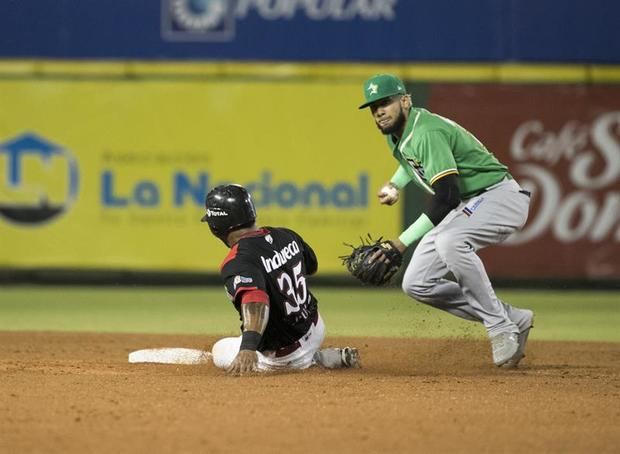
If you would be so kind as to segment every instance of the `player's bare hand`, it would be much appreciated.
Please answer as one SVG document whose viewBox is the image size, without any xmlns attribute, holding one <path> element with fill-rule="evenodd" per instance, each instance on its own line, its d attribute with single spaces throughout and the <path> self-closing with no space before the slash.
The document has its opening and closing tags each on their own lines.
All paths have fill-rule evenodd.
<svg viewBox="0 0 620 454">
<path fill-rule="evenodd" d="M 374 263 L 375 261 L 382 262 L 388 262 L 389 259 L 383 250 L 379 249 L 368 259 L 368 264 Z M 398 238 L 388 242 L 400 252 L 400 254 L 403 254 L 407 248 Z"/>
<path fill-rule="evenodd" d="M 383 186 L 378 192 L 377 195 L 380 203 L 386 205 L 390 206 L 395 204 L 399 198 L 399 191 L 397 187 L 390 182 L 386 182 Z"/>
<path fill-rule="evenodd" d="M 381 250 L 377 250 L 374 254 L 371 255 L 367 262 L 369 264 L 371 264 L 375 262 L 385 262 L 387 259 L 386 255 Z"/>
<path fill-rule="evenodd" d="M 239 376 L 246 375 L 254 373 L 258 371 L 258 356 L 256 351 L 250 350 L 241 350 L 237 355 L 231 364 L 226 370 L 227 374 Z"/>
</svg>

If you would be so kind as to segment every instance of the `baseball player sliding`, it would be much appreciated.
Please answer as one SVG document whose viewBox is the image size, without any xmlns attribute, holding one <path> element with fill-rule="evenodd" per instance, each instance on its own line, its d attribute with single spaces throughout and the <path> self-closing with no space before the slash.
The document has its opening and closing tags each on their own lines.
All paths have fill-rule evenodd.
<svg viewBox="0 0 620 454">
<path fill-rule="evenodd" d="M 255 224 L 256 212 L 250 195 L 245 188 L 237 185 L 226 185 L 216 187 L 208 193 L 205 203 L 206 211 L 202 221 L 207 223 L 212 233 L 231 249 L 221 266 L 221 273 L 230 300 L 240 315 L 242 323 L 240 337 L 224 338 L 215 343 L 211 351 L 214 364 L 232 374 L 241 375 L 256 371 L 269 371 L 283 369 L 305 369 L 315 364 L 328 368 L 360 367 L 359 351 L 351 347 L 320 349 L 325 335 L 325 325 L 318 311 L 317 300 L 308 287 L 306 276 L 315 273 L 318 268 L 318 261 L 311 247 L 295 232 L 286 228 L 259 227 Z"/>
<path fill-rule="evenodd" d="M 419 241 L 403 278 L 402 287 L 405 293 L 419 301 L 468 320 L 482 322 L 491 341 L 493 360 L 497 366 L 516 367 L 524 355 L 529 332 L 533 324 L 533 311 L 511 306 L 499 300 L 493 289 L 482 262 L 475 252 L 484 247 L 500 243 L 526 223 L 531 195 L 522 189 L 509 173 L 507 167 L 498 161 L 475 136 L 453 121 L 412 105 L 411 98 L 399 77 L 388 74 L 377 74 L 364 83 L 365 102 L 359 108 L 369 108 L 377 128 L 385 135 L 392 154 L 399 164 L 393 176 L 378 193 L 380 203 L 391 206 L 398 201 L 400 189 L 411 182 L 433 195 L 430 208 L 396 239 L 379 243 L 365 253 L 373 253 L 366 259 L 356 258 L 356 251 L 345 262 L 353 274 L 366 282 L 379 284 L 400 265 L 401 255 L 409 246 Z M 449 271 L 455 276 L 456 282 L 444 278 Z"/>
</svg>

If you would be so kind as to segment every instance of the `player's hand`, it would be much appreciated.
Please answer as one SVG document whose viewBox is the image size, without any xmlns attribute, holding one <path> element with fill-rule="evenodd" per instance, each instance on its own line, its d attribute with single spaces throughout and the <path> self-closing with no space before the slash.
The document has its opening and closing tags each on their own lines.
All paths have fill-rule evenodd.
<svg viewBox="0 0 620 454">
<path fill-rule="evenodd" d="M 258 371 L 258 356 L 256 351 L 250 350 L 240 350 L 239 352 L 231 364 L 226 370 L 227 374 L 240 376 L 250 374 Z"/>
<path fill-rule="evenodd" d="M 377 196 L 379 199 L 379 203 L 390 206 L 395 204 L 399 198 L 399 191 L 397 187 L 390 182 L 388 182 L 378 191 Z"/>
<path fill-rule="evenodd" d="M 388 258 L 383 250 L 378 250 L 369 258 L 368 263 L 370 264 L 376 261 L 383 262 L 388 262 L 390 258 Z M 400 253 L 402 255 L 407 248 L 398 238 L 393 240 L 389 241 Z"/>
<path fill-rule="evenodd" d="M 355 277 L 365 284 L 378 286 L 387 284 L 399 269 L 402 264 L 402 255 L 399 248 L 404 245 L 397 240 L 394 240 L 401 244 L 397 246 L 393 241 L 384 241 L 381 237 L 377 240 L 373 240 L 369 233 L 366 239 L 360 238 L 362 244 L 355 246 L 349 245 L 353 249 L 349 255 L 340 257 L 349 272 Z"/>
</svg>

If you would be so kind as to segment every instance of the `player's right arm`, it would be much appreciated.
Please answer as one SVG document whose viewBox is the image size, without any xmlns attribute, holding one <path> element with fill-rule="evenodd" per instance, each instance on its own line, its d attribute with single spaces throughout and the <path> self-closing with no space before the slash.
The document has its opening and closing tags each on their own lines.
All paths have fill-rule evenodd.
<svg viewBox="0 0 620 454">
<path fill-rule="evenodd" d="M 399 198 L 399 191 L 411 181 L 411 177 L 403 166 L 400 164 L 392 178 L 381 187 L 377 194 L 380 203 L 391 206 L 397 202 Z"/>
<path fill-rule="evenodd" d="M 429 131 L 418 140 L 417 149 L 424 167 L 424 172 L 434 191 L 434 195 L 431 201 L 431 207 L 421 214 L 415 222 L 401 234 L 395 244 L 398 249 L 402 252 L 413 243 L 418 241 L 427 233 L 440 223 L 448 213 L 460 204 L 460 191 L 458 185 L 458 169 L 445 131 Z"/>
</svg>

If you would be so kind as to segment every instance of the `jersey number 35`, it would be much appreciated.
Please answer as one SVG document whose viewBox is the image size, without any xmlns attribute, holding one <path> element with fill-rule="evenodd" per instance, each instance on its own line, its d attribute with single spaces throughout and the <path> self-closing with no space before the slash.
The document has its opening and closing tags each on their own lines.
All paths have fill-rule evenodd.
<svg viewBox="0 0 620 454">
<path fill-rule="evenodd" d="M 282 272 L 277 279 L 278 286 L 283 294 L 287 296 L 287 300 L 285 304 L 287 315 L 298 312 L 307 301 L 308 294 L 307 289 L 306 280 L 302 273 L 302 264 L 300 260 L 292 269 L 293 273 L 293 278 L 286 272 Z"/>
</svg>

